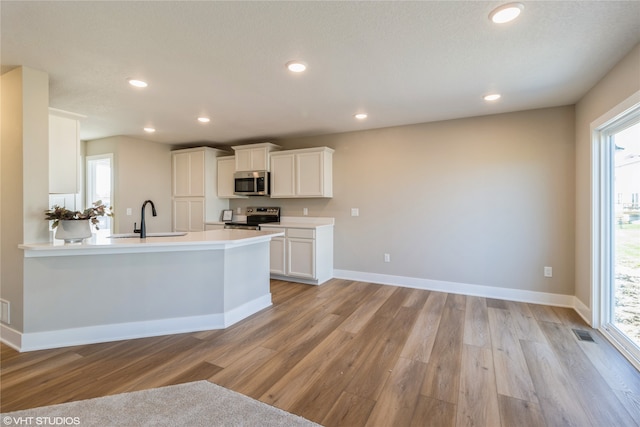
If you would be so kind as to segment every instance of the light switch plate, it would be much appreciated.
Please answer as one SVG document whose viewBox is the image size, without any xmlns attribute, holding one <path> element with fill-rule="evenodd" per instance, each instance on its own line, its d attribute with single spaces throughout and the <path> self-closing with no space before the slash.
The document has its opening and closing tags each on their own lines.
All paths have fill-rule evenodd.
<svg viewBox="0 0 640 427">
<path fill-rule="evenodd" d="M 359 216 L 359 208 L 351 208 L 351 216 L 355 217 Z"/>
</svg>

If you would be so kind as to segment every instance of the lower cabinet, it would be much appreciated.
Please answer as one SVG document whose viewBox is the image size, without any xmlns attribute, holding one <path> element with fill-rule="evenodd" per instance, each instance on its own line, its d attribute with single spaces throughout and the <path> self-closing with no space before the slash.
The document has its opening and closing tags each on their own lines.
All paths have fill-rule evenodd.
<svg viewBox="0 0 640 427">
<path fill-rule="evenodd" d="M 271 239 L 270 244 L 270 271 L 272 275 L 286 275 L 286 239 L 283 237 L 276 237 Z M 276 231 L 282 231 L 280 230 L 273 230 Z"/>
<path fill-rule="evenodd" d="M 286 227 L 274 227 L 263 225 L 261 229 L 285 232 L 285 236 L 272 238 L 270 245 L 270 271 L 272 277 L 309 284 L 321 284 L 333 277 L 333 227 L 304 228 Z"/>
<path fill-rule="evenodd" d="M 201 231 L 205 231 L 205 199 L 202 197 L 198 198 L 175 198 L 173 201 L 173 230 L 182 232 Z"/>
</svg>

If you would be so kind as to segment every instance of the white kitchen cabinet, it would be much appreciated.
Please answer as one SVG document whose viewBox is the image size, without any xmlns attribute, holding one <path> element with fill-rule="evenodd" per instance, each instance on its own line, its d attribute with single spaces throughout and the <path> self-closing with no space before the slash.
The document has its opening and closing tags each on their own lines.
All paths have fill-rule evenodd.
<svg viewBox="0 0 640 427">
<path fill-rule="evenodd" d="M 176 198 L 173 202 L 173 218 L 174 220 L 173 231 L 181 231 L 185 232 L 196 231 L 203 231 L 204 227 L 205 207 L 204 198 Z"/>
<path fill-rule="evenodd" d="M 286 239 L 283 237 L 273 237 L 270 242 L 270 270 L 271 274 L 280 275 L 286 275 Z"/>
<path fill-rule="evenodd" d="M 218 167 L 217 156 L 227 154 L 226 152 L 208 147 L 197 147 L 197 148 L 177 150 L 172 152 L 172 179 L 173 231 L 205 231 L 205 222 L 218 222 L 222 209 L 228 209 L 228 200 L 218 197 L 218 175 L 217 171 Z"/>
<path fill-rule="evenodd" d="M 217 175 L 218 195 L 219 198 L 246 198 L 246 196 L 239 196 L 234 194 L 234 185 L 235 161 L 235 156 L 230 156 L 226 157 L 220 157 L 217 159 L 218 165 Z"/>
<path fill-rule="evenodd" d="M 311 230 L 289 229 L 287 233 L 287 275 L 292 276 L 310 279 L 316 279 L 315 252 L 315 230 Z"/>
<path fill-rule="evenodd" d="M 327 147 L 321 147 L 297 150 L 288 150 L 271 154 L 271 198 L 299 198 L 332 197 L 332 157 L 334 150 Z"/>
<path fill-rule="evenodd" d="M 271 197 L 295 197 L 296 191 L 295 161 L 296 157 L 294 153 L 288 153 L 285 151 L 272 156 L 270 161 L 271 165 Z"/>
<path fill-rule="evenodd" d="M 205 197 L 205 188 L 206 184 L 205 169 L 206 169 L 205 150 L 181 150 L 172 152 L 173 178 L 173 197 Z"/>
<path fill-rule="evenodd" d="M 49 111 L 49 194 L 75 194 L 80 192 L 80 128 L 79 119 L 85 117 L 76 114 L 50 108 Z"/>
<path fill-rule="evenodd" d="M 260 229 L 284 232 L 286 236 L 272 238 L 270 245 L 270 272 L 272 278 L 316 285 L 321 284 L 333 277 L 333 226 L 311 227 L 296 226 L 288 227 L 281 224 L 275 225 L 263 224 Z"/>
<path fill-rule="evenodd" d="M 231 147 L 235 150 L 235 171 L 268 171 L 270 167 L 269 158 L 269 153 L 280 149 L 280 147 L 271 143 L 262 143 L 258 144 L 251 144 Z"/>
</svg>

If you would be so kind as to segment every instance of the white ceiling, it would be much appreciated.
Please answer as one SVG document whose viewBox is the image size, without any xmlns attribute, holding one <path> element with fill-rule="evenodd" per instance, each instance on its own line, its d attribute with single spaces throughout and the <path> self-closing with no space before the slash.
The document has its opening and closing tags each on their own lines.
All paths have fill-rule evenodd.
<svg viewBox="0 0 640 427">
<path fill-rule="evenodd" d="M 128 135 L 165 143 L 203 142 L 224 144 L 351 131 L 571 104 L 575 103 L 614 65 L 640 41 L 640 1 L 524 1 L 525 11 L 516 21 L 499 26 L 490 22 L 487 14 L 503 1 L 290 2 L 94 1 L 0 1 L 2 73 L 22 65 L 50 73 L 50 106 L 88 116 L 81 123 L 82 139 L 87 140 L 117 135 Z M 310 66 L 303 75 L 293 75 L 285 69 L 286 61 L 300 58 Z M 148 89 L 134 89 L 126 83 L 128 76 L 149 81 Z M 488 105 L 481 96 L 494 91 L 502 93 L 501 100 Z M 366 121 L 356 121 L 352 115 L 363 110 L 370 115 Z M 200 114 L 211 116 L 211 123 L 204 125 L 195 120 Z M 141 128 L 150 125 L 158 130 L 151 136 Z"/>
</svg>

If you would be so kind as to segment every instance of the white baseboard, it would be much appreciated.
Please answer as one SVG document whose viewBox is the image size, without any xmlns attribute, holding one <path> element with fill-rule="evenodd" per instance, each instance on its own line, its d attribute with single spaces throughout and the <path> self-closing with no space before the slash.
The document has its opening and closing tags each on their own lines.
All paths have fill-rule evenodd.
<svg viewBox="0 0 640 427">
<path fill-rule="evenodd" d="M 593 317 L 592 310 L 588 307 L 580 300 L 576 297 L 574 297 L 574 303 L 573 307 L 575 311 L 579 314 L 586 323 L 593 327 Z"/>
<path fill-rule="evenodd" d="M 134 322 L 82 327 L 59 330 L 27 333 L 21 333 L 5 325 L 0 325 L 0 340 L 11 347 L 21 352 L 97 343 L 156 336 L 193 332 L 206 330 L 223 329 L 271 305 L 271 294 L 266 294 L 227 312 L 215 314 Z"/>
<path fill-rule="evenodd" d="M 577 298 L 571 295 L 557 294 L 534 291 L 476 285 L 456 282 L 440 281 L 428 279 L 399 276 L 344 270 L 334 270 L 334 277 L 342 279 L 351 280 L 397 286 L 475 296 L 522 302 L 548 305 L 574 308 L 577 312 L 576 304 Z M 588 310 L 584 304 L 580 303 L 584 308 Z"/>
<path fill-rule="evenodd" d="M 0 341 L 12 348 L 20 352 L 21 344 L 21 338 L 22 334 L 9 326 L 4 324 L 0 324 Z"/>
<path fill-rule="evenodd" d="M 269 293 L 265 295 L 248 302 L 234 309 L 228 311 L 224 313 L 224 328 L 228 327 L 263 309 L 272 305 L 271 294 Z"/>
</svg>

